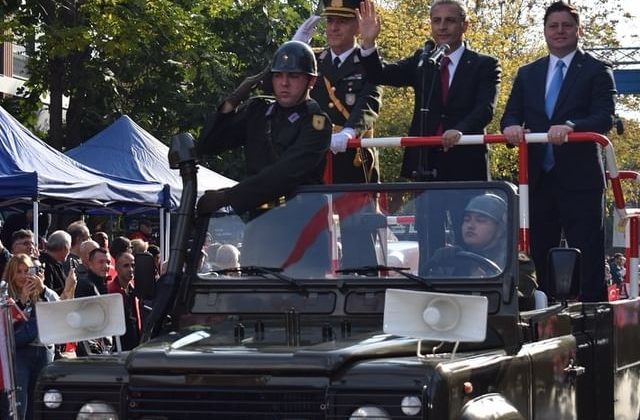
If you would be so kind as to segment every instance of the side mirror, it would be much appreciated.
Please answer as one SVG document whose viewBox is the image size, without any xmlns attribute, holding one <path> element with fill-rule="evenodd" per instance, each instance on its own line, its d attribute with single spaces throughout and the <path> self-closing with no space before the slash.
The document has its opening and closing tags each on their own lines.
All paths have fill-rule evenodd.
<svg viewBox="0 0 640 420">
<path fill-rule="evenodd" d="M 136 295 L 143 300 L 149 300 L 153 299 L 153 295 L 156 278 L 155 262 L 153 255 L 147 252 L 142 253 L 137 253 L 134 255 L 135 261 L 135 265 L 134 274 Z"/>
<path fill-rule="evenodd" d="M 168 157 L 169 163 L 171 169 L 180 169 L 181 164 L 191 161 L 196 161 L 196 155 L 194 139 L 189 133 L 182 133 L 172 137 Z"/>
<path fill-rule="evenodd" d="M 557 301 L 565 302 L 568 300 L 574 300 L 578 298 L 580 281 L 581 254 L 580 250 L 573 248 L 563 248 L 557 247 L 549 250 L 548 257 L 548 276 L 550 295 Z"/>
</svg>

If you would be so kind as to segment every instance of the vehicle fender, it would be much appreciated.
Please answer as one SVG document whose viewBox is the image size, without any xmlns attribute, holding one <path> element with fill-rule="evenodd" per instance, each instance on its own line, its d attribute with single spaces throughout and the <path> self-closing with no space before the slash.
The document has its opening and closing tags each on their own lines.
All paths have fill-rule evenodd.
<svg viewBox="0 0 640 420">
<path fill-rule="evenodd" d="M 524 420 L 524 416 L 507 400 L 500 394 L 495 393 L 481 396 L 475 398 L 466 403 L 461 410 L 459 420 Z"/>
</svg>

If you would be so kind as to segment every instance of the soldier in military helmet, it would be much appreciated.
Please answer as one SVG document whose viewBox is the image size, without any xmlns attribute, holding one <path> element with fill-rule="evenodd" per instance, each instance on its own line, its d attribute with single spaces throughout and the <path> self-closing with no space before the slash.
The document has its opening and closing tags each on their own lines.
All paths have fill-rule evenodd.
<svg viewBox="0 0 640 420">
<path fill-rule="evenodd" d="M 379 182 L 379 173 L 377 155 L 375 149 L 346 149 L 348 140 L 358 137 L 372 137 L 374 124 L 378 117 L 382 91 L 381 87 L 373 84 L 368 80 L 360 61 L 359 52 L 360 48 L 355 40 L 359 33 L 359 28 L 356 11 L 361 0 L 323 0 L 324 9 L 321 16 L 315 15 L 303 23 L 293 38 L 307 43 L 313 34 L 315 26 L 323 16 L 326 20 L 325 32 L 328 47 L 320 50 L 317 55 L 319 74 L 311 95 L 330 117 L 333 124 L 333 133 L 331 141 L 331 149 L 333 153 L 333 183 Z"/>
<path fill-rule="evenodd" d="M 445 246 L 435 251 L 432 257 L 428 259 L 424 269 L 429 275 L 477 275 L 486 276 L 497 275 L 506 263 L 506 245 L 505 241 L 506 215 L 507 206 L 503 198 L 493 193 L 486 193 L 472 198 L 465 207 L 462 225 L 460 227 L 462 240 L 462 244 L 454 246 Z"/>
<path fill-rule="evenodd" d="M 199 154 L 218 154 L 229 149 L 245 146 L 247 177 L 232 188 L 216 191 L 207 191 L 198 201 L 198 214 L 206 214 L 230 204 L 238 214 L 289 194 L 299 185 L 321 183 L 326 153 L 329 149 L 331 134 L 331 121 L 309 94 L 317 78 L 317 63 L 311 48 L 303 42 L 290 41 L 283 44 L 275 53 L 269 70 L 275 98 L 256 97 L 246 100 L 253 88 L 261 81 L 265 74 L 259 74 L 246 79 L 223 103 L 205 126 L 198 145 Z"/>
<path fill-rule="evenodd" d="M 506 203 L 502 198 L 494 194 L 486 194 L 473 197 L 465 208 L 462 226 L 461 228 L 463 240 L 466 248 L 473 252 L 486 257 L 492 260 L 502 268 L 506 262 L 505 247 L 504 242 L 499 241 L 504 237 L 506 210 Z"/>
</svg>

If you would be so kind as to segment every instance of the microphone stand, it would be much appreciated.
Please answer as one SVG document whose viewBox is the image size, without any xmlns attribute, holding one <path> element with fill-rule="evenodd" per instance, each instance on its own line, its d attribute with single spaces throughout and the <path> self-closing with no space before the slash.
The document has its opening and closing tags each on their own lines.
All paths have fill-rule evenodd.
<svg viewBox="0 0 640 420">
<path fill-rule="evenodd" d="M 435 70 L 438 64 L 434 64 L 430 62 L 429 65 L 424 65 L 421 70 L 420 101 L 420 105 L 419 110 L 420 114 L 419 119 L 419 136 L 426 136 L 427 122 L 427 118 L 430 111 L 430 106 L 435 89 L 436 75 L 435 71 L 431 72 L 433 76 L 428 91 L 425 89 L 427 84 L 426 77 L 428 68 L 432 68 Z M 437 175 L 435 169 L 431 170 L 427 170 L 428 166 L 428 156 L 424 156 L 424 148 L 428 146 L 419 146 L 418 167 L 412 174 L 415 181 L 426 181 L 434 179 Z"/>
<path fill-rule="evenodd" d="M 417 224 L 419 233 L 418 238 L 420 244 L 421 250 L 419 261 L 419 275 L 425 275 L 428 261 L 433 252 L 430 245 L 431 240 L 428 227 L 428 222 L 431 218 L 431 207 L 428 202 L 429 197 L 424 197 L 417 202 L 416 215 L 420 214 Z M 430 110 L 430 106 L 435 89 L 436 73 L 434 64 L 430 62 L 420 69 L 421 73 L 419 117 L 419 135 L 424 136 L 427 131 L 427 120 Z M 416 170 L 412 173 L 414 181 L 419 182 L 429 181 L 435 179 L 436 175 L 436 169 L 428 170 L 428 155 L 425 148 L 429 146 L 420 146 L 418 153 L 418 165 Z M 431 73 L 432 79 L 427 90 L 427 73 Z"/>
</svg>

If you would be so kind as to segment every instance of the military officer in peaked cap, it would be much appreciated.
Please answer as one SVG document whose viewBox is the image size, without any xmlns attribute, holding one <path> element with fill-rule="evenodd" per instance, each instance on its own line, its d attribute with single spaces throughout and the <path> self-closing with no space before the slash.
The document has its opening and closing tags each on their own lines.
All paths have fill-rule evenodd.
<svg viewBox="0 0 640 420">
<path fill-rule="evenodd" d="M 198 144 L 199 155 L 220 153 L 231 148 L 245 146 L 245 154 L 248 177 L 229 189 L 217 191 L 207 191 L 198 201 L 198 214 L 206 214 L 230 204 L 238 214 L 289 194 L 299 185 L 321 183 L 326 154 L 329 149 L 331 130 L 331 121 L 314 100 L 310 98 L 309 93 L 317 78 L 317 64 L 313 51 L 304 43 L 296 41 L 285 42 L 276 52 L 269 69 L 275 100 L 262 97 L 247 98 L 251 90 L 265 77 L 265 73 L 247 78 L 224 102 L 206 124 Z"/>
<path fill-rule="evenodd" d="M 346 149 L 348 140 L 357 137 L 372 137 L 374 124 L 378 116 L 382 92 L 382 88 L 369 82 L 360 62 L 356 38 L 360 32 L 356 12 L 361 0 L 323 0 L 324 9 L 321 15 L 326 19 L 326 27 L 325 31 L 328 47 L 317 52 L 319 74 L 311 95 L 328 115 L 333 123 L 333 132 L 330 149 L 334 152 L 333 161 L 333 183 L 379 182 L 377 154 L 374 149 Z M 312 35 L 320 16 L 312 16 L 298 30 L 293 39 L 308 42 Z"/>
</svg>

